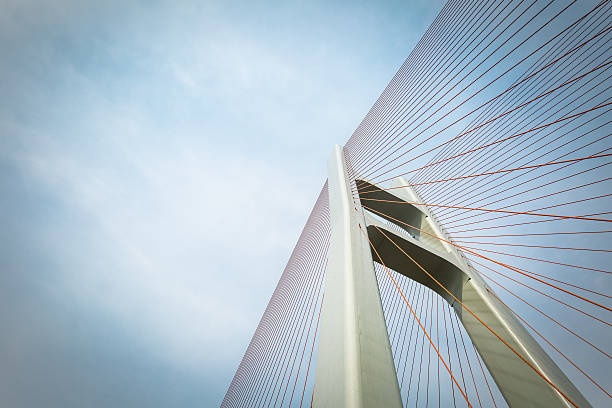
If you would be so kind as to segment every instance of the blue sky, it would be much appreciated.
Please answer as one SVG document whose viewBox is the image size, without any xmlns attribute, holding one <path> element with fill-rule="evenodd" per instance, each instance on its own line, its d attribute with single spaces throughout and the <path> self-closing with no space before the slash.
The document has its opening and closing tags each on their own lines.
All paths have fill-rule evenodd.
<svg viewBox="0 0 612 408">
<path fill-rule="evenodd" d="M 0 404 L 9 407 L 212 406 L 219 404 L 324 180 L 327 157 L 335 143 L 345 142 L 441 8 L 441 1 L 383 2 L 224 2 L 161 1 L 109 2 L 0 0 L 0 208 L 0 328 Z"/>
</svg>

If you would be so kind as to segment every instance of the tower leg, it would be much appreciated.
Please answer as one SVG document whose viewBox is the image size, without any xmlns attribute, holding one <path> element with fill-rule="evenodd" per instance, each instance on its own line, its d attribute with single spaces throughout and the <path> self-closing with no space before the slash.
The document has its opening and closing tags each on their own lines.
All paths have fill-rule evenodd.
<svg viewBox="0 0 612 408">
<path fill-rule="evenodd" d="M 402 407 L 402 402 L 386 326 L 362 208 L 354 203 L 342 147 L 336 146 L 329 160 L 329 174 L 328 179 L 331 228 L 331 241 L 326 278 L 325 295 L 321 313 L 320 334 L 314 391 L 313 407 Z"/>
<path fill-rule="evenodd" d="M 449 241 L 426 208 L 418 203 L 422 202 L 405 179 L 399 178 L 394 181 L 392 193 L 360 180 L 362 204 L 377 214 L 402 228 L 390 230 L 386 224 L 366 213 L 365 218 L 370 240 L 386 266 L 430 288 L 446 300 L 453 308 L 498 386 L 507 403 L 512 407 L 590 407 L 589 403 L 508 308 L 499 299 L 478 273 L 462 255 L 444 240 Z"/>
</svg>

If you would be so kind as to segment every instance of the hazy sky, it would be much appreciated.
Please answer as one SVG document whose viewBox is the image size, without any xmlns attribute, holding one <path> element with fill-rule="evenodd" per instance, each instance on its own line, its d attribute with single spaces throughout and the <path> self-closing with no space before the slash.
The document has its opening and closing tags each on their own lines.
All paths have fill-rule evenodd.
<svg viewBox="0 0 612 408">
<path fill-rule="evenodd" d="M 370 2 L 134 1 L 0 0 L 0 269 L 0 405 L 4 407 L 199 407 L 219 404 L 326 176 L 326 157 L 335 143 L 344 143 L 440 9 L 442 1 Z"/>
</svg>

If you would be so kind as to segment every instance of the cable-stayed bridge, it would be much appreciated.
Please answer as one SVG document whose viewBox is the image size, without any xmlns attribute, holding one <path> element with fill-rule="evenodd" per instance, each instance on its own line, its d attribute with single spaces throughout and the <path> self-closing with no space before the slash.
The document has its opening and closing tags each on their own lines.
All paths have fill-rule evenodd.
<svg viewBox="0 0 612 408">
<path fill-rule="evenodd" d="M 612 106 L 612 1 L 501 1 L 449 0 L 345 145 L 334 147 L 328 162 L 328 176 L 316 203 L 223 400 L 222 407 L 316 406 L 389 407 L 569 407 L 612 406 L 611 351 L 612 226 L 611 222 Z"/>
</svg>

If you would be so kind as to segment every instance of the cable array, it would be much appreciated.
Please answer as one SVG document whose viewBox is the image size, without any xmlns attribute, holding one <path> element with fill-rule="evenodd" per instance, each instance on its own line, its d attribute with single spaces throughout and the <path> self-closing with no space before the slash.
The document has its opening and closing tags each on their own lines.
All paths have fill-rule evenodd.
<svg viewBox="0 0 612 408">
<path fill-rule="evenodd" d="M 313 376 L 320 310 L 324 294 L 324 282 L 330 236 L 327 182 L 325 183 L 290 258 L 229 387 L 221 406 L 226 407 L 253 407 L 310 406 L 313 390 Z"/>
<path fill-rule="evenodd" d="M 422 242 L 441 242 L 453 251 L 496 292 L 494 296 L 510 310 L 594 407 L 612 405 L 610 370 L 612 357 L 608 339 L 612 338 L 612 219 L 611 202 L 612 126 L 612 2 L 588 0 L 449 0 L 343 147 L 356 207 L 384 220 L 390 231 L 401 227 L 420 232 Z M 405 407 L 504 407 L 508 404 L 456 312 L 458 307 L 483 325 L 494 338 L 565 399 L 569 407 L 579 405 L 524 355 L 458 299 L 425 267 L 403 250 L 407 264 L 427 275 L 438 285 L 434 291 L 387 267 L 372 244 L 372 255 L 402 399 Z M 330 229 L 327 190 L 325 185 L 223 401 L 222 407 L 309 406 L 313 393 L 313 373 Z M 413 205 L 427 212 L 440 231 L 435 234 L 372 208 L 384 201 L 388 205 Z M 382 200 L 373 194 L 380 190 L 397 195 L 408 189 L 416 200 Z M 380 233 L 401 250 L 393 235 Z"/>
<path fill-rule="evenodd" d="M 371 208 L 380 203 L 425 206 L 443 234 L 425 237 L 451 246 L 496 291 L 497 295 L 594 405 L 610 405 L 610 351 L 607 340 L 612 334 L 610 221 L 612 148 L 611 144 L 612 2 L 604 1 L 449 1 L 346 144 L 345 151 L 353 180 L 365 180 L 368 184 L 354 184 L 354 199 L 367 212 L 388 219 L 393 217 Z M 433 291 L 384 266 L 381 260 L 374 259 L 394 358 L 405 406 L 502 406 L 506 404 L 450 304 Z M 420 198 L 411 202 L 375 199 L 372 184 L 395 195 L 408 188 Z M 418 262 L 407 254 L 406 263 Z M 404 184 L 391 184 L 400 176 Z"/>
</svg>

